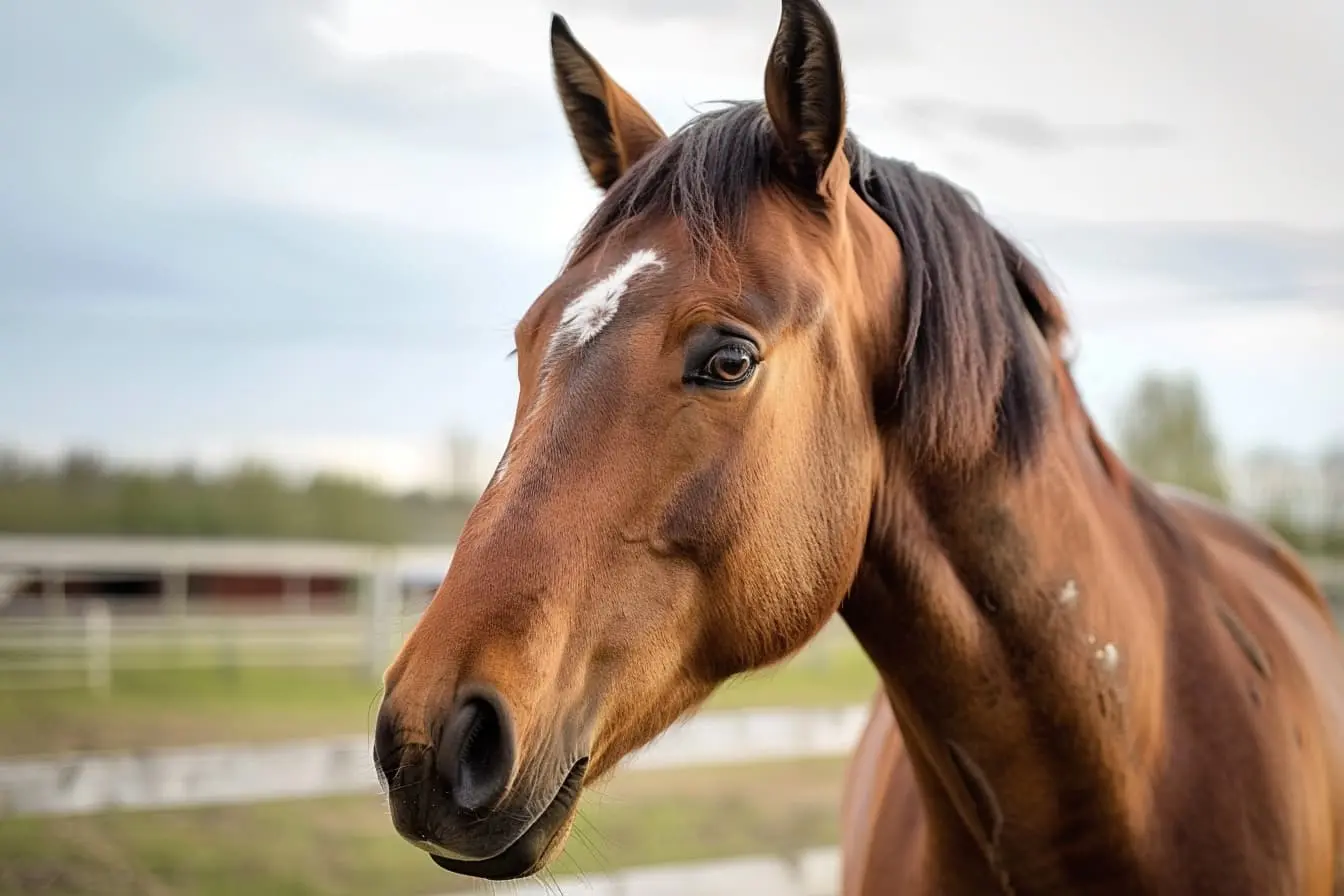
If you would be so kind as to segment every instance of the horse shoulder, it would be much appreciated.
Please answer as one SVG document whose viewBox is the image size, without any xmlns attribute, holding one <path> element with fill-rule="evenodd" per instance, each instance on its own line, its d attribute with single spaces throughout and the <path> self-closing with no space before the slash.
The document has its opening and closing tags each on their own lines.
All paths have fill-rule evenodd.
<svg viewBox="0 0 1344 896">
<path fill-rule="evenodd" d="M 1184 518 L 1205 542 L 1214 541 L 1270 568 L 1292 585 L 1299 598 L 1304 598 L 1325 614 L 1333 626 L 1328 599 L 1296 551 L 1270 530 L 1197 493 L 1171 485 L 1157 485 L 1156 489 L 1166 502 Z"/>
<path fill-rule="evenodd" d="M 1253 667 L 1263 689 L 1277 705 L 1284 730 L 1272 739 L 1282 747 L 1276 751 L 1280 773 L 1298 778 L 1297 803 L 1311 857 L 1302 872 L 1311 885 L 1304 892 L 1344 891 L 1344 646 L 1326 597 L 1293 550 L 1269 531 L 1202 497 L 1165 486 L 1158 491 L 1204 546 L 1213 565 L 1220 620 Z"/>
<path fill-rule="evenodd" d="M 846 778 L 841 813 L 842 867 L 841 896 L 920 896 L 927 891 L 925 846 L 926 820 L 910 757 L 886 693 L 879 691 L 871 706 L 869 719 L 851 760 Z"/>
</svg>

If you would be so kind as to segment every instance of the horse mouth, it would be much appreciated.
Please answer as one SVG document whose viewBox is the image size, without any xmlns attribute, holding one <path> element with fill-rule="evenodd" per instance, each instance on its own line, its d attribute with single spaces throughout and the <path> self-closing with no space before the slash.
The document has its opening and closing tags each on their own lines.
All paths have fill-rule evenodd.
<svg viewBox="0 0 1344 896">
<path fill-rule="evenodd" d="M 497 881 L 518 879 L 537 873 L 548 859 L 555 841 L 567 828 L 581 792 L 589 760 L 584 758 L 577 761 L 565 778 L 551 802 L 525 831 L 511 844 L 500 853 L 488 859 L 472 860 L 449 858 L 431 853 L 431 858 L 439 867 L 456 874 Z"/>
</svg>

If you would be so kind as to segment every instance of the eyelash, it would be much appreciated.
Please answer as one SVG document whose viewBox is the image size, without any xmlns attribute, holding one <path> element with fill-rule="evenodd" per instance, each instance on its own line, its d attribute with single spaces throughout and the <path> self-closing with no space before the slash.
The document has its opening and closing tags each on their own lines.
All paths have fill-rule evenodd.
<svg viewBox="0 0 1344 896">
<path fill-rule="evenodd" d="M 745 340 L 735 339 L 716 346 L 696 369 L 682 379 L 688 384 L 720 389 L 736 389 L 751 380 L 760 364 L 758 353 L 755 346 Z M 734 361 L 744 361 L 746 365 L 744 372 L 736 378 L 727 379 L 713 374 L 710 369 L 716 359 L 723 358 L 731 352 Z"/>
</svg>

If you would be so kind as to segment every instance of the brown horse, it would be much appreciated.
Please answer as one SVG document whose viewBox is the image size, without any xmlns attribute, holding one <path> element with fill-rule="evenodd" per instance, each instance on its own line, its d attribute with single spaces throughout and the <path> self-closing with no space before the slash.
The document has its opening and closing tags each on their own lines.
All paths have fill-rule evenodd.
<svg viewBox="0 0 1344 896">
<path fill-rule="evenodd" d="M 952 184 L 864 149 L 847 131 L 841 63 L 833 25 L 814 0 L 787 0 L 765 69 L 765 102 L 734 104 L 699 116 L 670 137 L 554 18 L 552 48 L 556 82 L 578 149 L 603 198 L 559 276 L 516 327 L 520 396 L 508 450 L 466 525 L 441 588 L 387 672 L 375 743 L 396 830 L 450 871 L 499 880 L 538 872 L 564 847 L 580 792 L 734 676 L 797 652 L 838 610 L 880 672 L 884 686 L 856 756 L 843 805 L 845 893 L 1327 894 L 1344 892 L 1344 655 L 1322 596 L 1285 546 L 1214 507 L 1165 493 L 1128 474 L 1088 420 L 1059 351 L 1066 319 L 1039 272 Z"/>
</svg>

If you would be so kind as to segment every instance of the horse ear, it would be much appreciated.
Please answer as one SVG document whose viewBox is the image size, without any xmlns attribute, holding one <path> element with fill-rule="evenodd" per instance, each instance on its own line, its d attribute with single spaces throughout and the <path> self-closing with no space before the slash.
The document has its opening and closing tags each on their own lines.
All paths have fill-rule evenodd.
<svg viewBox="0 0 1344 896">
<path fill-rule="evenodd" d="M 551 38 L 552 60 L 557 89 L 572 133 L 584 162 L 595 184 L 605 192 L 626 171 L 667 135 L 644 108 L 612 79 L 586 49 L 576 40 L 563 17 L 557 14 L 552 17 Z"/>
<path fill-rule="evenodd" d="M 843 146 L 846 119 L 845 96 L 838 41 L 832 21 L 816 0 L 782 0 L 781 20 L 767 62 L 765 77 L 766 107 L 783 149 L 785 165 L 800 187 L 829 199 L 838 199 L 845 185 Z"/>
</svg>

